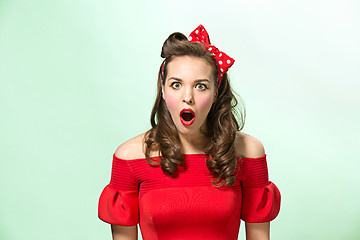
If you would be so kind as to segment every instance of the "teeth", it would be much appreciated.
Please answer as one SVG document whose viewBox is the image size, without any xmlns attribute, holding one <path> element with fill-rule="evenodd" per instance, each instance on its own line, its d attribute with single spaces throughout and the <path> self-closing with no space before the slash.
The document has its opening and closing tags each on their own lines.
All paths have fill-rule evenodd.
<svg viewBox="0 0 360 240">
<path fill-rule="evenodd" d="M 181 114 L 189 114 L 193 116 L 195 115 L 191 112 L 189 111 L 185 111 Z"/>
</svg>

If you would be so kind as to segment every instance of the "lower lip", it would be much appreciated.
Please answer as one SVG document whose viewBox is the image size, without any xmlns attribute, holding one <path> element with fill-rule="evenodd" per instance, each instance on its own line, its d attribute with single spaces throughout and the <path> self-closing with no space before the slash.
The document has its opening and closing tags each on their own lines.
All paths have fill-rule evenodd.
<svg viewBox="0 0 360 240">
<path fill-rule="evenodd" d="M 185 126 L 189 126 L 192 125 L 195 119 L 195 112 L 194 114 L 193 110 L 189 109 L 183 109 L 180 113 L 180 119 L 181 123 Z M 190 111 L 192 113 L 193 117 L 190 121 L 188 121 L 184 120 L 181 116 L 183 112 L 185 112 L 186 111 Z"/>
<path fill-rule="evenodd" d="M 180 117 L 181 123 L 185 126 L 189 126 L 194 122 L 195 118 L 196 117 L 191 118 L 193 119 L 189 121 L 185 121 L 182 117 Z"/>
</svg>

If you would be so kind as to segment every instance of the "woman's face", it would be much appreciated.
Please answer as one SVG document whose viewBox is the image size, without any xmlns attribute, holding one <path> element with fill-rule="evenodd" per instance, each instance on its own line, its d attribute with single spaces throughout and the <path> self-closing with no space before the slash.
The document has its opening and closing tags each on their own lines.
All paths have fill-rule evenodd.
<svg viewBox="0 0 360 240">
<path fill-rule="evenodd" d="M 212 65 L 205 60 L 201 58 L 190 56 L 179 56 L 170 61 L 167 66 L 167 75 L 162 90 L 164 100 L 171 115 L 172 119 L 180 134 L 189 135 L 199 132 L 201 128 L 203 132 L 206 131 L 206 119 L 213 103 L 216 99 L 216 93 L 215 82 Z"/>
</svg>

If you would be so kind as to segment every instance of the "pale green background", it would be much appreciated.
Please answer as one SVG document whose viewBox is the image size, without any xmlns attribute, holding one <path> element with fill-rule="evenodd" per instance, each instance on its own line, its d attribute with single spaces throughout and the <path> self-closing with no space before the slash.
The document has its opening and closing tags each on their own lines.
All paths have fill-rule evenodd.
<svg viewBox="0 0 360 240">
<path fill-rule="evenodd" d="M 360 1 L 285 1 L 234 1 L 96 1 L 84 0 L 52 1 L 0 0 L 0 116 L 1 154 L 0 239 L 12 240 L 29 239 L 110 239 L 110 227 L 97 218 L 98 197 L 110 178 L 112 155 L 118 145 L 149 128 L 149 117 L 155 94 L 157 71 L 161 63 L 160 52 L 163 41 L 174 31 L 181 31 L 187 35 L 201 23 L 207 28 L 213 44 L 237 60 L 229 72 L 233 86 L 245 101 L 247 112 L 245 132 L 263 141 L 268 157 L 270 179 L 277 184 L 282 194 L 282 207 L 279 216 L 271 224 L 272 239 L 296 240 L 309 239 L 360 239 L 359 174 L 359 107 Z M 244 228 L 242 223 L 240 238 L 244 239 Z"/>
</svg>

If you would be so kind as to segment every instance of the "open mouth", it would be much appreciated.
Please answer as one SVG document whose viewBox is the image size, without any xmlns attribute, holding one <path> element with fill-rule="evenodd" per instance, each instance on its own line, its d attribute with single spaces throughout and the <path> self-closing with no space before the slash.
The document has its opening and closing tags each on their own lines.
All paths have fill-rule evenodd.
<svg viewBox="0 0 360 240">
<path fill-rule="evenodd" d="M 194 122 L 195 118 L 195 114 L 192 109 L 182 109 L 180 113 L 180 119 L 183 125 L 188 126 L 189 126 Z"/>
</svg>

